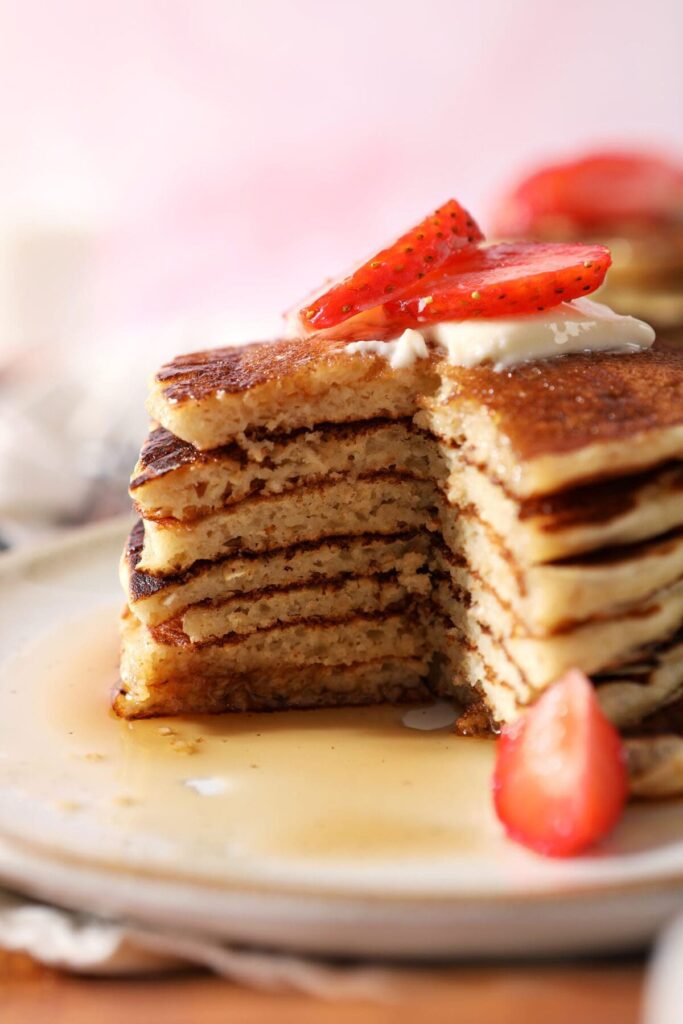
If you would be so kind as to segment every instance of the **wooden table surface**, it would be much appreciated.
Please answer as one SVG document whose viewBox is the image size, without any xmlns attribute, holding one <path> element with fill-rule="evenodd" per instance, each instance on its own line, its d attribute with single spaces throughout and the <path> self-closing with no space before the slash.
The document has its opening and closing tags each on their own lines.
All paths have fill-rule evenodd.
<svg viewBox="0 0 683 1024">
<path fill-rule="evenodd" d="M 464 966 L 396 971 L 395 999 L 389 1003 L 325 1002 L 301 995 L 265 993 L 237 986 L 220 978 L 199 974 L 135 981 L 96 980 L 69 976 L 40 967 L 24 956 L 0 953 L 0 1021 L 4 1024 L 247 1024 L 343 1024 L 430 1024 L 443 1021 L 451 1024 L 635 1024 L 640 1021 L 644 966 L 642 960 L 604 961 L 597 963 L 480 967 Z"/>
</svg>

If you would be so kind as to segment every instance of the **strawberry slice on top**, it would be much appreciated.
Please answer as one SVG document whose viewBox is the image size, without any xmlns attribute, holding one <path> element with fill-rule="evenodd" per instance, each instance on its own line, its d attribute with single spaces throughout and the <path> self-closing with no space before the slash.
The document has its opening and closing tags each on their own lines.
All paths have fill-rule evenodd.
<svg viewBox="0 0 683 1024">
<path fill-rule="evenodd" d="M 398 329 L 443 321 L 534 313 L 591 293 L 600 286 L 611 263 L 610 251 L 603 246 L 563 243 L 514 243 L 484 247 L 472 246 L 399 297 L 384 304 L 385 315 L 390 325 Z"/>
<path fill-rule="evenodd" d="M 299 320 L 307 332 L 331 328 L 365 311 L 381 306 L 389 295 L 397 297 L 432 271 L 440 267 L 454 254 L 484 237 L 476 222 L 458 202 L 451 199 L 388 247 L 380 251 L 350 275 L 325 290 L 299 311 Z"/>
<path fill-rule="evenodd" d="M 511 838 L 540 853 L 558 857 L 578 854 L 606 835 L 619 820 L 628 796 L 628 779 L 623 745 L 619 734 L 603 713 L 590 680 L 579 669 L 572 669 L 544 693 L 521 718 L 504 728 L 498 740 L 493 786 L 496 812 Z"/>
</svg>

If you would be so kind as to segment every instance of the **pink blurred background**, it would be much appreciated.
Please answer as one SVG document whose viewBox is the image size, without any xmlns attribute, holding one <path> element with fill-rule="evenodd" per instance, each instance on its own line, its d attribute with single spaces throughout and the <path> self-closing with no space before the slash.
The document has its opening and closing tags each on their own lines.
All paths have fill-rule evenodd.
<svg viewBox="0 0 683 1024">
<path fill-rule="evenodd" d="M 229 334 L 273 332 L 285 306 L 453 193 L 484 221 L 497 187 L 537 159 L 600 142 L 641 143 L 680 153 L 683 146 L 682 4 L 677 0 L 651 0 L 646 5 L 616 0 L 503 0 L 402 2 L 398 0 L 137 0 L 4 0 L 0 4 L 0 106 L 3 134 L 0 168 L 0 222 L 9 230 L 22 223 L 73 223 L 95 243 L 96 261 L 84 285 L 93 337 L 105 329 L 193 312 L 225 313 Z"/>
<path fill-rule="evenodd" d="M 596 145 L 642 145 L 683 156 L 683 4 L 678 0 L 571 0 L 419 0 L 69 0 L 0 0 L 0 540 L 24 537 L 27 525 L 73 522 L 126 503 L 125 482 L 146 424 L 143 402 L 148 371 L 177 352 L 274 335 L 283 310 L 453 194 L 469 207 L 485 228 L 497 190 L 534 163 Z"/>
</svg>

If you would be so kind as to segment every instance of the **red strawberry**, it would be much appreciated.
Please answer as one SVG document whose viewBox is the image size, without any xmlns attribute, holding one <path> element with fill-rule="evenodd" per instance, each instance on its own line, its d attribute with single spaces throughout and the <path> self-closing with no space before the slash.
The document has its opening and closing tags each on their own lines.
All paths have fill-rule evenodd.
<svg viewBox="0 0 683 1024">
<path fill-rule="evenodd" d="M 309 331 L 330 328 L 364 311 L 381 305 L 389 294 L 398 296 L 429 272 L 439 267 L 455 252 L 483 238 L 482 232 L 467 211 L 454 200 L 449 201 L 387 248 L 379 252 L 348 277 L 333 285 L 305 306 L 299 313 L 301 324 Z"/>
<path fill-rule="evenodd" d="M 611 262 L 609 250 L 602 246 L 558 243 L 515 243 L 482 248 L 473 246 L 453 257 L 446 266 L 430 275 L 398 299 L 384 304 L 387 321 L 396 329 L 453 319 L 506 316 L 542 310 L 594 291 L 600 285 Z"/>
<path fill-rule="evenodd" d="M 541 696 L 535 705 L 518 720 L 504 729 L 498 741 L 493 787 L 496 811 L 509 836 L 527 847 L 550 856 L 569 856 L 579 853 L 608 833 L 617 823 L 627 799 L 628 783 L 623 745 L 618 733 L 602 712 L 594 689 L 588 678 L 579 669 L 572 669 Z"/>
<path fill-rule="evenodd" d="M 495 232 L 503 237 L 528 237 L 537 233 L 559 237 L 567 228 L 597 230 L 634 222 L 670 222 L 680 220 L 683 210 L 683 167 L 667 160 L 645 154 L 621 152 L 593 154 L 577 160 L 549 166 L 527 177 L 501 202 L 495 221 Z"/>
</svg>

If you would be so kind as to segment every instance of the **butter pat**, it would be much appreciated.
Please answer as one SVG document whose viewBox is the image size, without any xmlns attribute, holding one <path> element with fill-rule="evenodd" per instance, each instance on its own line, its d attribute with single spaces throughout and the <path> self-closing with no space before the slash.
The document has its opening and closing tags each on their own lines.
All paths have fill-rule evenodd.
<svg viewBox="0 0 683 1024">
<path fill-rule="evenodd" d="M 429 338 L 444 350 L 450 363 L 468 367 L 491 362 L 496 370 L 501 370 L 518 363 L 573 353 L 609 351 L 638 351 L 652 347 L 656 333 L 648 324 L 635 318 L 618 314 L 606 306 L 585 298 L 579 298 L 542 312 L 505 318 L 485 318 L 438 323 L 429 328 Z"/>
<path fill-rule="evenodd" d="M 429 354 L 425 340 L 421 333 L 407 328 L 399 338 L 391 341 L 376 341 L 370 340 L 353 342 L 346 345 L 344 351 L 350 354 L 363 353 L 377 354 L 387 359 L 393 369 L 410 368 L 418 358 L 426 358 Z"/>
</svg>

